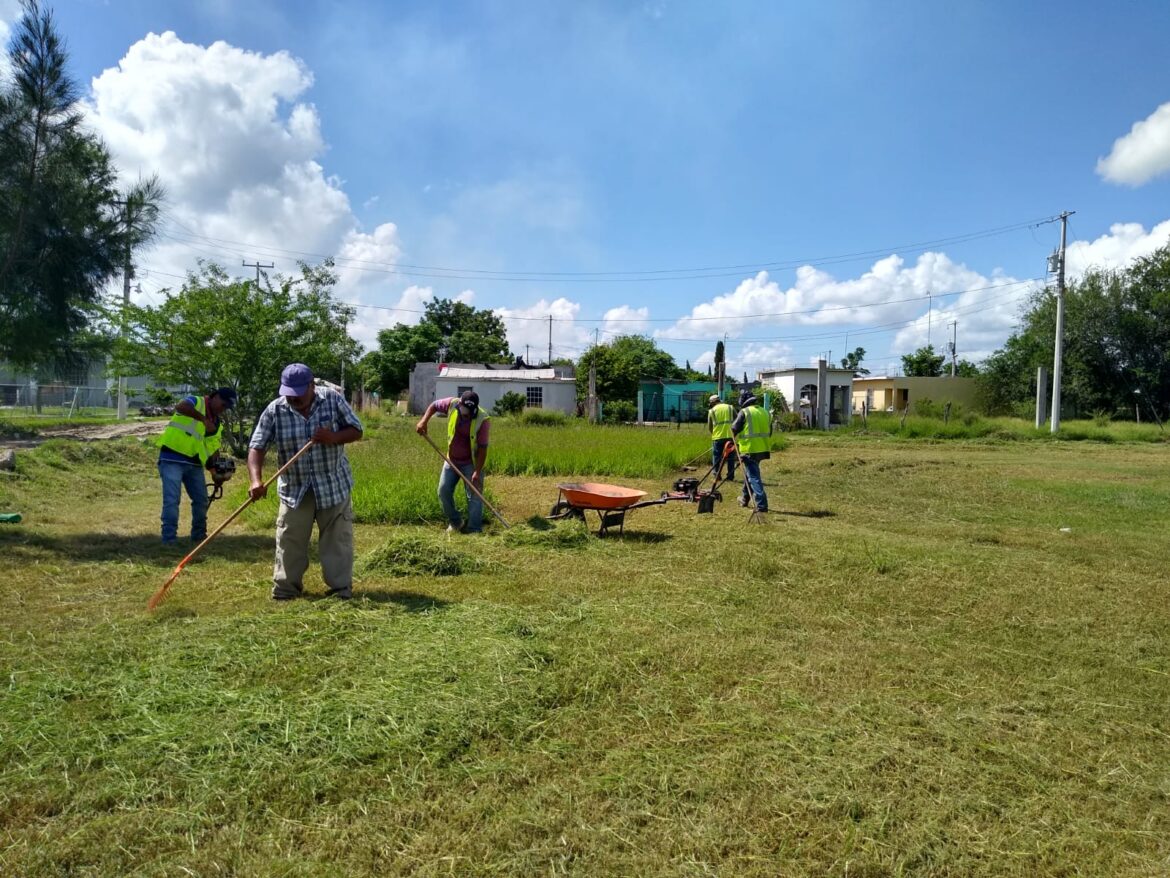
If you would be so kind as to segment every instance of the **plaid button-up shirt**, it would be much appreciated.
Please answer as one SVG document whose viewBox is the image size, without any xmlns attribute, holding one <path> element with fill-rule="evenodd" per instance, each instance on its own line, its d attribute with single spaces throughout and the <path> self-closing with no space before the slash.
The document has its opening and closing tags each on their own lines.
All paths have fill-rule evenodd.
<svg viewBox="0 0 1170 878">
<path fill-rule="evenodd" d="M 284 397 L 279 397 L 268 405 L 258 420 L 249 444 L 250 448 L 265 450 L 275 443 L 281 466 L 307 443 L 319 427 L 324 426 L 336 432 L 351 426 L 363 431 L 363 425 L 341 395 L 327 387 L 318 386 L 307 419 L 292 408 Z M 327 508 L 346 501 L 351 493 L 353 478 L 344 447 L 340 445 L 316 445 L 296 462 L 278 481 L 278 495 L 283 504 L 295 508 L 309 489 L 313 491 L 317 508 Z"/>
</svg>

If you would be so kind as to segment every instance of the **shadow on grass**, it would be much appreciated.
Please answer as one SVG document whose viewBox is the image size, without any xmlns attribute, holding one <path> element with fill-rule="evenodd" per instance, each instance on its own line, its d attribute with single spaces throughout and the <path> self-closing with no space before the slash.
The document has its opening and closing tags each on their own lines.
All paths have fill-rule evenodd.
<svg viewBox="0 0 1170 878">
<path fill-rule="evenodd" d="M 653 544 L 662 543 L 674 538 L 670 535 L 661 533 L 653 532 L 626 531 L 623 533 L 612 529 L 600 538 L 608 540 Z"/>
<path fill-rule="evenodd" d="M 827 510 L 792 511 L 778 510 L 773 510 L 772 514 L 797 517 L 816 518 L 824 518 L 835 517 L 837 513 Z"/>
<path fill-rule="evenodd" d="M 399 605 L 406 613 L 425 613 L 448 608 L 452 602 L 429 595 L 405 590 L 364 589 L 360 585 L 355 588 L 353 601 L 358 604 L 364 603 Z M 304 599 L 311 602 L 322 601 L 337 601 L 334 597 L 327 594 L 307 594 Z"/>
<path fill-rule="evenodd" d="M 2 530 L 0 534 L 0 552 L 18 554 L 23 550 L 30 552 L 51 552 L 69 560 L 80 562 L 111 562 L 131 560 L 166 567 L 174 567 L 195 545 L 182 538 L 174 547 L 162 545 L 157 535 L 123 535 L 104 533 L 82 533 L 54 536 L 27 530 Z M 274 542 L 271 536 L 233 534 L 219 536 L 204 549 L 198 557 L 203 559 L 222 558 L 232 561 L 270 560 L 274 550 Z"/>
</svg>

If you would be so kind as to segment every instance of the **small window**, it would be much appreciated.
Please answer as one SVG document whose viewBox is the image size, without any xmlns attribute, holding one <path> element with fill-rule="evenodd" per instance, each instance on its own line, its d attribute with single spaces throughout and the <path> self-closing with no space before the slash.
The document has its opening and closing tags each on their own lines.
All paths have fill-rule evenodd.
<svg viewBox="0 0 1170 878">
<path fill-rule="evenodd" d="M 526 406 L 532 408 L 542 408 L 543 396 L 543 387 L 539 386 L 530 386 L 526 388 Z"/>
<path fill-rule="evenodd" d="M 456 396 L 461 397 L 463 393 L 474 390 L 472 386 L 458 386 Z"/>
</svg>

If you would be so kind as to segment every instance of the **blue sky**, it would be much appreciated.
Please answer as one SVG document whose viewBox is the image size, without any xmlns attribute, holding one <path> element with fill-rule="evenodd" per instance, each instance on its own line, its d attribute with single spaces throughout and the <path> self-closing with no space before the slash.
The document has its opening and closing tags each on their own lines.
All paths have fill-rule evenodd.
<svg viewBox="0 0 1170 878">
<path fill-rule="evenodd" d="M 63 0 L 54 6 L 78 79 L 89 89 L 90 116 L 128 175 L 156 171 L 171 190 L 166 238 L 140 259 L 143 298 L 154 301 L 200 256 L 234 267 L 257 258 L 290 272 L 298 254 L 336 254 L 343 298 L 360 304 L 356 335 L 369 345 L 380 327 L 413 320 L 429 296 L 457 297 L 505 315 L 514 350 L 546 353 L 552 313 L 555 355 L 577 355 L 590 341 L 627 330 L 651 334 L 680 360 L 703 366 L 725 333 L 732 370 L 787 366 L 862 345 L 875 372 L 896 371 L 898 357 L 930 339 L 940 348 L 956 320 L 959 355 L 978 359 L 1001 345 L 1058 238 L 1058 226 L 1029 224 L 1070 209 L 1070 269 L 1123 264 L 1170 239 L 1170 100 L 1165 40 L 1170 31 L 1170 3 L 810 3 L 584 3 L 167 2 Z M 0 0 L 0 20 L 12 21 L 12 0 Z"/>
</svg>

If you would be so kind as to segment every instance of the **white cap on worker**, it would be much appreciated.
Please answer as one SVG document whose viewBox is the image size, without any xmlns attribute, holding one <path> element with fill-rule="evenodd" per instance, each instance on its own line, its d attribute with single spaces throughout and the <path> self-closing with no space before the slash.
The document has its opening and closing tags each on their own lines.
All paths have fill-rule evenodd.
<svg viewBox="0 0 1170 878">
<path fill-rule="evenodd" d="M 721 398 L 717 395 L 711 395 L 709 399 L 709 403 L 718 403 Z"/>
</svg>

